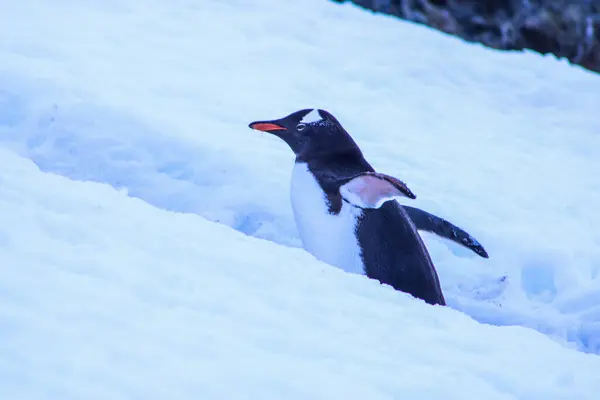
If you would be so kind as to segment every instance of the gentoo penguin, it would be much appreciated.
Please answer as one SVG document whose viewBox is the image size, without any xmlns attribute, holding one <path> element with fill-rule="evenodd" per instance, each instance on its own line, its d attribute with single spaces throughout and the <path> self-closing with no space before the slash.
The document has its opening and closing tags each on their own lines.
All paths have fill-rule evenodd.
<svg viewBox="0 0 600 400">
<path fill-rule="evenodd" d="M 425 231 L 435 234 L 443 238 L 448 239 L 465 247 L 471 250 L 483 258 L 490 258 L 484 247 L 473 237 L 465 231 L 446 220 L 440 217 L 417 208 L 402 204 L 403 207 L 415 225 L 418 230 Z"/>
<path fill-rule="evenodd" d="M 393 200 L 402 197 L 412 199 L 417 198 L 405 183 L 393 177 L 377 172 L 365 159 L 359 147 L 334 116 L 322 109 L 303 109 L 280 119 L 253 122 L 248 126 L 253 129 L 273 134 L 287 143 L 296 156 L 291 183 L 291 202 L 295 220 L 304 248 L 318 259 L 347 271 L 365 274 L 369 277 L 432 304 L 446 305 L 433 262 L 415 226 L 415 221 L 425 230 L 436 233 L 467 246 L 480 255 L 487 257 L 487 253 L 479 243 L 463 231 L 444 220 L 415 208 L 406 208 Z"/>
</svg>

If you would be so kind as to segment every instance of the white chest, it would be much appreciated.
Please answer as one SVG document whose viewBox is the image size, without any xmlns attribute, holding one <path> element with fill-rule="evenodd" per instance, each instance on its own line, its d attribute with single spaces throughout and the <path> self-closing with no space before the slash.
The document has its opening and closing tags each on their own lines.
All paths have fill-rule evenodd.
<svg viewBox="0 0 600 400">
<path fill-rule="evenodd" d="M 348 272 L 364 274 L 364 266 L 360 254 L 360 250 L 355 233 L 357 217 L 361 214 L 361 210 L 344 203 L 340 212 L 336 215 L 329 214 L 327 202 L 323 191 L 305 163 L 296 163 L 292 172 L 291 187 L 291 203 L 299 235 L 305 249 L 318 259 L 322 261 L 340 268 Z"/>
</svg>

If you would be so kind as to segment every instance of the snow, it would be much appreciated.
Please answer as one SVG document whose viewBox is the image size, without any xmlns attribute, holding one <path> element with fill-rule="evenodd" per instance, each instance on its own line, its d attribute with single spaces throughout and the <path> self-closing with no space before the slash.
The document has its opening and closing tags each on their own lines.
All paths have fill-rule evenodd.
<svg viewBox="0 0 600 400">
<path fill-rule="evenodd" d="M 1 398 L 370 398 L 496 398 L 593 399 L 600 388 L 600 212 L 600 162 L 599 76 L 534 53 L 504 53 L 469 44 L 416 25 L 324 0 L 277 2 L 273 0 L 189 1 L 126 0 L 116 1 L 29 0 L 3 3 L 0 15 L 0 366 Z M 473 234 L 491 255 L 489 260 L 425 233 L 424 237 L 437 268 L 449 307 L 432 307 L 356 274 L 350 274 L 318 261 L 301 248 L 289 201 L 293 155 L 281 140 L 248 129 L 249 121 L 275 119 L 309 106 L 327 109 L 343 123 L 378 171 L 403 179 L 418 197 L 410 204 L 440 215 Z"/>
</svg>

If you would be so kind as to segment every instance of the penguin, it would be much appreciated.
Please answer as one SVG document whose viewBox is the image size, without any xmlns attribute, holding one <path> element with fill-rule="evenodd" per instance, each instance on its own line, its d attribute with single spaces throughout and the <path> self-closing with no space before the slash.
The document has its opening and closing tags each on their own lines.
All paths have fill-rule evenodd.
<svg viewBox="0 0 600 400">
<path fill-rule="evenodd" d="M 290 199 L 295 222 L 304 248 L 317 259 L 350 272 L 359 273 L 433 305 L 446 305 L 437 272 L 418 230 L 428 231 L 466 246 L 482 257 L 489 257 L 483 246 L 466 232 L 447 221 L 414 207 L 405 207 L 394 199 L 416 199 L 415 195 L 404 182 L 394 177 L 378 172 L 366 161 L 360 148 L 338 120 L 326 110 L 306 108 L 279 119 L 256 121 L 249 124 L 251 129 L 269 133 L 283 140 L 295 154 L 290 187 Z"/>
<path fill-rule="evenodd" d="M 472 251 L 476 254 L 483 258 L 489 258 L 489 255 L 483 246 L 472 236 L 462 229 L 448 221 L 440 217 L 417 208 L 402 204 L 403 207 L 406 211 L 418 230 L 428 232 L 461 245 Z"/>
</svg>

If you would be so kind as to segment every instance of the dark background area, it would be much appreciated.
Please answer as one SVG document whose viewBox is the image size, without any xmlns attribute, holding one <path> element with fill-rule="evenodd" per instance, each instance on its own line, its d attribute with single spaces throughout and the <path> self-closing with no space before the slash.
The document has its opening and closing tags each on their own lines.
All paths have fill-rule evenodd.
<svg viewBox="0 0 600 400">
<path fill-rule="evenodd" d="M 578 65 L 600 74 L 600 0 L 363 0 L 330 0 L 338 3 L 351 2 L 364 8 L 423 24 L 471 42 L 477 42 L 496 49 L 511 51 L 528 49 L 544 54 L 552 54 L 559 58 L 566 58 L 573 64 Z"/>
</svg>

